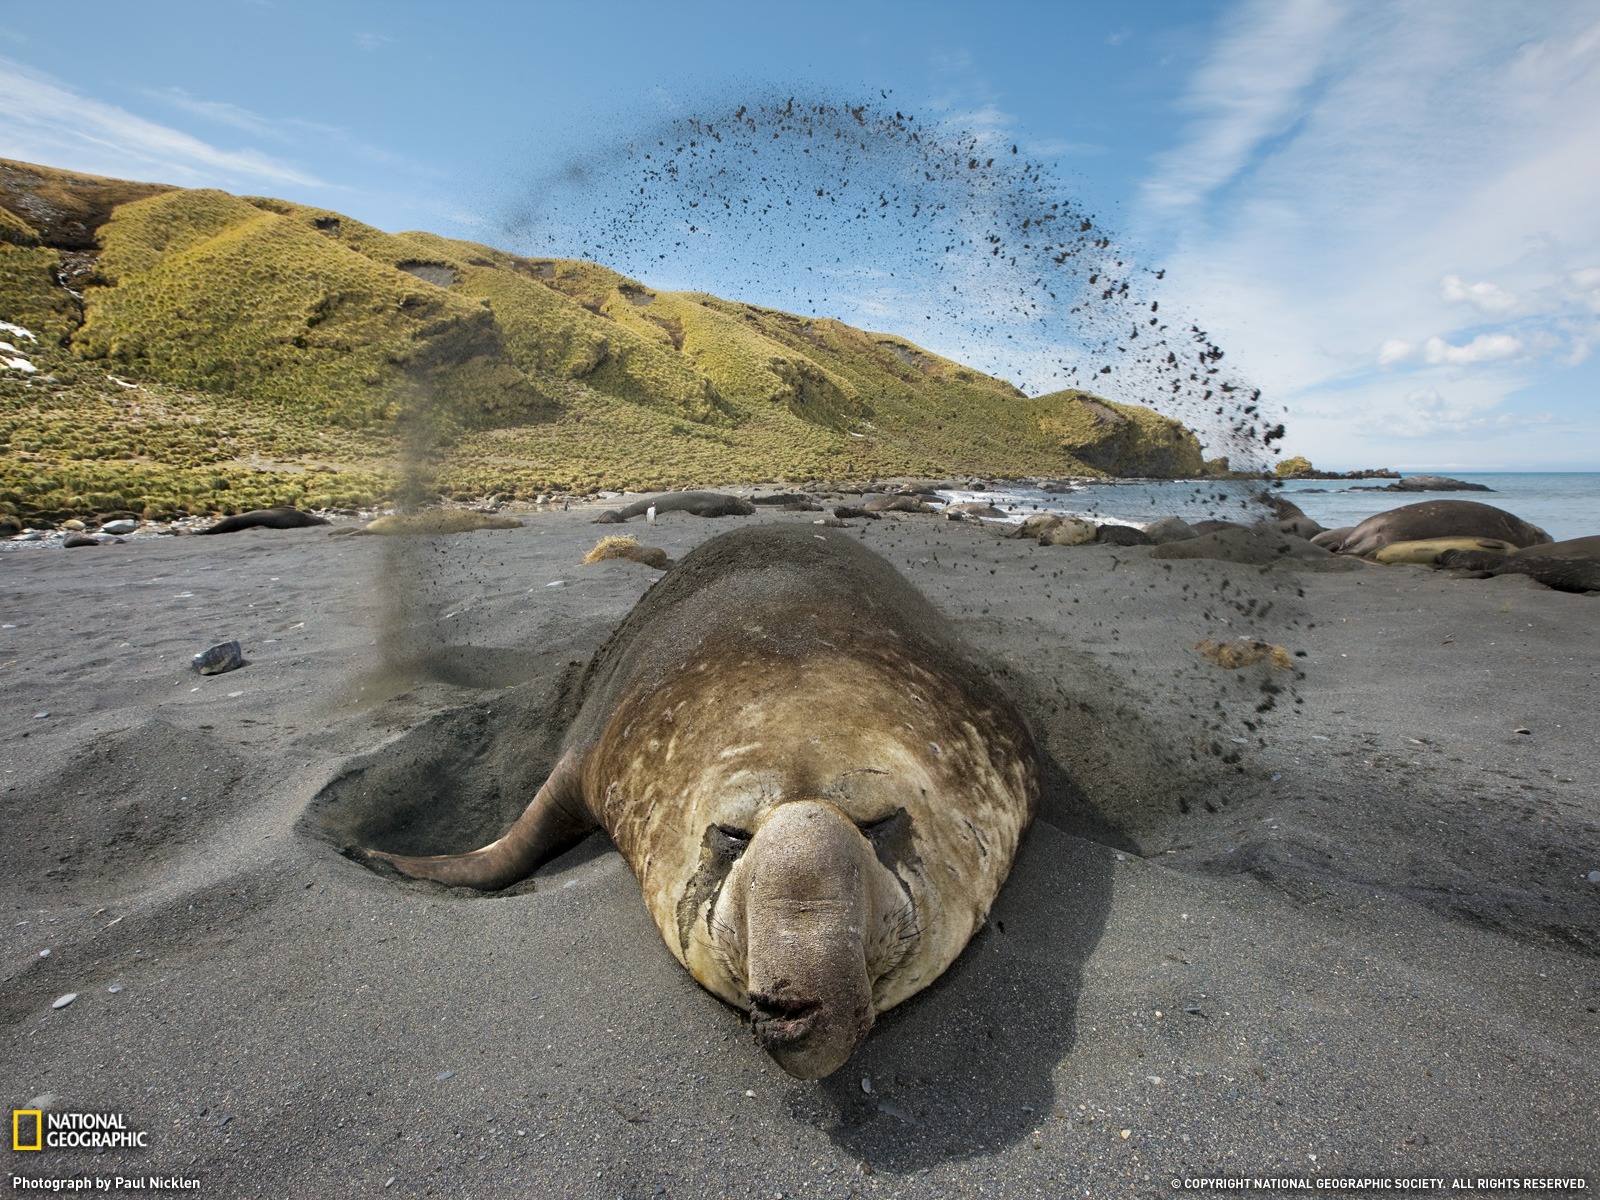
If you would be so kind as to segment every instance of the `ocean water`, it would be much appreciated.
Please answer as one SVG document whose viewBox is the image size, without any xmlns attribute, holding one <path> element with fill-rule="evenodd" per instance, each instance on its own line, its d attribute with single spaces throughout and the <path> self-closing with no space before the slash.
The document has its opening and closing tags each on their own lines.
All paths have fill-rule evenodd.
<svg viewBox="0 0 1600 1200">
<path fill-rule="evenodd" d="M 1490 487 L 1492 492 L 1403 493 L 1361 489 L 1381 488 L 1388 480 L 1289 480 L 1273 491 L 1298 505 L 1306 515 L 1329 529 L 1354 524 L 1380 512 L 1430 499 L 1464 499 L 1494 505 L 1546 530 L 1555 541 L 1600 534 L 1600 473 L 1588 472 L 1455 474 L 1450 477 Z M 984 500 L 1015 512 L 1018 518 L 1036 512 L 1083 516 L 1101 523 L 1145 524 L 1165 516 L 1176 516 L 1190 522 L 1211 518 L 1253 522 L 1271 514 L 1252 499 L 1263 487 L 1259 482 L 1202 480 L 1176 481 L 1121 480 L 1076 485 L 1070 493 L 1051 493 L 1028 487 L 944 493 L 955 500 Z"/>
</svg>

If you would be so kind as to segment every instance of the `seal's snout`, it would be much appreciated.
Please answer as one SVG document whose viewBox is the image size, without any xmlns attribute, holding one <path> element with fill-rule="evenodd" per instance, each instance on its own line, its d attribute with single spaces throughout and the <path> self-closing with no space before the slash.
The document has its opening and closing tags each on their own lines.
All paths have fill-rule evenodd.
<svg viewBox="0 0 1600 1200">
<path fill-rule="evenodd" d="M 786 1005 L 780 1012 L 753 1002 L 751 1013 L 753 1030 L 760 1045 L 791 1076 L 808 1081 L 823 1078 L 842 1068 L 873 1026 L 873 1016 L 870 1005 L 848 1006 L 842 1010 L 824 1004 Z"/>
<path fill-rule="evenodd" d="M 874 919 L 865 874 L 878 866 L 865 838 L 842 812 L 825 802 L 805 801 L 780 805 L 755 832 L 741 864 L 747 948 L 747 981 L 752 1029 L 759 1042 L 789 1074 L 806 1079 L 819 1079 L 842 1067 L 871 1027 L 874 1019 L 864 929 Z"/>
<path fill-rule="evenodd" d="M 821 1006 L 817 1003 L 761 994 L 751 996 L 750 1015 L 753 1029 L 758 1040 L 769 1052 L 792 1046 L 804 1040 L 815 1030 Z"/>
</svg>

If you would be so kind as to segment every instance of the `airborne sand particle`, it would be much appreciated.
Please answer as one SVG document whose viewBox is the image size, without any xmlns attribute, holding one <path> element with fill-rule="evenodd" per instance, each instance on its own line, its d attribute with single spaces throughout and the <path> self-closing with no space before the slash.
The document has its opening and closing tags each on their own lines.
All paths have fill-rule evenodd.
<svg viewBox="0 0 1600 1200">
<path fill-rule="evenodd" d="M 1164 310 L 1158 292 L 1165 271 L 1140 268 L 1097 219 L 1070 196 L 1046 164 L 1030 159 L 1005 138 L 927 123 L 882 105 L 844 105 L 798 100 L 706 106 L 717 114 L 682 118 L 586 157 L 580 168 L 562 169 L 534 188 L 508 231 L 548 252 L 589 258 L 657 285 L 710 290 L 751 303 L 787 306 L 806 315 L 857 319 L 1039 392 L 1075 387 L 1158 410 L 1187 424 L 1237 469 L 1259 469 L 1285 430 L 1264 412 L 1259 391 L 1221 367 L 1224 352 L 1199 325 Z"/>
<path fill-rule="evenodd" d="M 822 317 L 845 315 L 1041 392 L 1075 387 L 1127 403 L 1142 404 L 1182 421 L 1236 469 L 1261 469 L 1283 435 L 1283 425 L 1264 414 L 1259 391 L 1222 367 L 1224 352 L 1197 323 L 1179 317 L 1159 296 L 1164 271 L 1139 267 L 1099 221 L 1073 198 L 1048 167 L 996 135 L 926 123 L 885 105 L 842 105 L 786 98 L 780 102 L 719 104 L 585 154 L 525 191 L 522 208 L 505 226 L 534 253 L 590 258 L 654 286 L 700 290 Z M 388 553 L 385 574 L 390 604 L 383 643 L 389 667 L 409 673 L 451 650 L 430 615 L 445 611 L 428 600 L 447 585 L 439 569 L 460 566 L 401 539 Z M 438 450 L 430 421 L 419 420 L 408 448 L 408 476 L 422 489 Z M 1237 503 L 1237 497 L 1207 486 L 1189 504 Z M 426 411 L 419 390 L 412 407 Z"/>
</svg>

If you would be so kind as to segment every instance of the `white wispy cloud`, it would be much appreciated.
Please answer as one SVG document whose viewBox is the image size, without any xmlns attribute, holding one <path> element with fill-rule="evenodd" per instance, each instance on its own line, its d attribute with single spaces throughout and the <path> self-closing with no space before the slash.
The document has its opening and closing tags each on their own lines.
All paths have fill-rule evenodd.
<svg viewBox="0 0 1600 1200">
<path fill-rule="evenodd" d="M 12 61 L 0 57 L 0 156 L 44 163 L 97 173 L 133 177 L 156 177 L 162 181 L 183 184 L 258 181 L 305 186 L 320 186 L 320 181 L 295 166 L 253 149 L 224 150 L 192 135 L 91 98 Z"/>
<path fill-rule="evenodd" d="M 1423 359 L 1429 363 L 1466 364 L 1491 361 L 1511 357 L 1521 352 L 1524 347 L 1522 340 L 1507 334 L 1483 334 L 1464 345 L 1454 345 L 1437 336 L 1428 339 L 1423 348 Z"/>
<path fill-rule="evenodd" d="M 265 137 L 285 142 L 290 139 L 282 124 L 232 103 L 201 99 L 176 86 L 163 89 L 148 89 L 145 94 L 158 101 L 213 123 L 234 127 L 258 137 Z"/>
<path fill-rule="evenodd" d="M 1330 34 L 1340 19 L 1342 6 L 1327 0 L 1261 0 L 1243 7 L 1234 17 L 1232 29 L 1194 79 L 1184 106 L 1196 116 L 1184 144 L 1163 157 L 1145 188 L 1145 203 L 1158 210 L 1183 210 L 1234 179 L 1246 168 L 1257 148 L 1267 139 L 1283 135 L 1293 126 L 1304 106 L 1304 97 L 1321 70 Z"/>
<path fill-rule="evenodd" d="M 1526 346 L 1522 340 L 1509 334 L 1479 334 L 1468 343 L 1458 345 L 1434 335 L 1420 345 L 1403 339 L 1388 339 L 1381 345 L 1377 358 L 1379 366 L 1391 366 L 1403 363 L 1420 361 L 1435 365 L 1444 364 L 1461 365 L 1493 361 L 1512 357 L 1523 352 Z"/>
<path fill-rule="evenodd" d="M 1445 301 L 1469 303 L 1486 312 L 1503 312 L 1516 306 L 1517 298 L 1490 282 L 1482 281 L 1467 285 L 1458 274 L 1445 275 L 1441 283 L 1441 296 Z"/>
<path fill-rule="evenodd" d="M 403 170 L 418 175 L 437 177 L 442 173 L 392 152 L 359 140 L 338 126 L 297 117 L 266 116 L 230 102 L 203 99 L 177 87 L 145 91 L 151 99 L 207 122 L 241 130 L 257 138 L 270 140 L 289 147 L 326 147 L 338 154 L 376 165 Z"/>
<path fill-rule="evenodd" d="M 1543 412 L 1520 414 L 1496 412 L 1492 400 L 1488 402 L 1447 398 L 1438 388 L 1430 386 L 1407 390 L 1397 404 L 1386 404 L 1360 413 L 1356 420 L 1357 431 L 1370 437 L 1413 439 L 1460 439 L 1488 434 L 1503 435 L 1512 431 L 1541 430 L 1559 422 L 1554 414 Z"/>
<path fill-rule="evenodd" d="M 1419 349 L 1417 344 L 1403 339 L 1387 339 L 1382 343 L 1377 356 L 1377 361 L 1380 366 L 1388 366 L 1412 360 L 1418 356 Z"/>
<path fill-rule="evenodd" d="M 1600 267 L 1587 267 L 1571 271 L 1567 279 L 1575 299 L 1592 313 L 1600 313 Z"/>
<path fill-rule="evenodd" d="M 1183 100 L 1190 121 L 1177 145 L 1155 162 L 1134 227 L 1145 243 L 1164 247 L 1175 300 L 1199 315 L 1241 368 L 1290 409 L 1288 450 L 1356 465 L 1383 462 L 1383 439 L 1410 430 L 1473 440 L 1484 457 L 1499 456 L 1510 434 L 1567 421 L 1564 453 L 1600 464 L 1600 426 L 1577 406 L 1600 380 L 1590 349 L 1600 338 L 1600 49 L 1600 23 L 1584 5 L 1505 6 L 1490 0 L 1419 0 L 1400 7 L 1365 0 L 1246 1 L 1235 7 Z M 1536 398 L 1544 393 L 1564 397 L 1552 416 Z M 1574 386 L 1573 371 L 1590 371 L 1591 387 Z"/>
</svg>

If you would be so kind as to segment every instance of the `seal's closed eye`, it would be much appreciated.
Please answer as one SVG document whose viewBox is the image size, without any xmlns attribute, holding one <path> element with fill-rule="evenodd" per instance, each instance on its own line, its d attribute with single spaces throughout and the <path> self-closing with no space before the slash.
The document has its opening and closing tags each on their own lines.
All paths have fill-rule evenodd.
<svg viewBox="0 0 1600 1200">
<path fill-rule="evenodd" d="M 676 916 L 681 945 L 687 945 L 691 925 L 708 901 L 714 903 L 729 872 L 749 847 L 752 834 L 733 825 L 710 824 L 706 828 L 701 841 L 700 860 L 677 905 Z M 706 917 L 709 922 L 711 912 L 707 908 Z"/>
<path fill-rule="evenodd" d="M 912 836 L 912 819 L 906 808 L 900 807 L 890 815 L 875 821 L 857 825 L 861 832 L 870 842 L 879 861 L 893 871 L 900 867 L 913 868 L 921 864 Z"/>
</svg>

